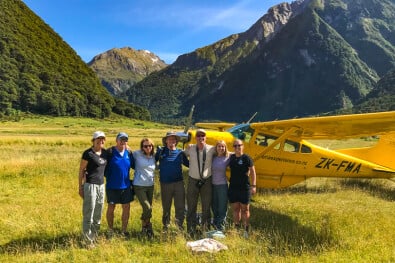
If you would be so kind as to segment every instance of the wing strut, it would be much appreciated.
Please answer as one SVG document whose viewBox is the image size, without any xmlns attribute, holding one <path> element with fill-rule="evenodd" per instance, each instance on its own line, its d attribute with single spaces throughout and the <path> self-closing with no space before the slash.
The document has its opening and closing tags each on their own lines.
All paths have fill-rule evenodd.
<svg viewBox="0 0 395 263">
<path fill-rule="evenodd" d="M 278 144 L 287 137 L 291 134 L 295 132 L 295 131 L 299 129 L 298 127 L 293 127 L 291 128 L 285 132 L 272 143 L 267 147 L 259 153 L 253 157 L 253 160 L 254 162 L 263 157 L 267 152 L 271 150 Z"/>
</svg>

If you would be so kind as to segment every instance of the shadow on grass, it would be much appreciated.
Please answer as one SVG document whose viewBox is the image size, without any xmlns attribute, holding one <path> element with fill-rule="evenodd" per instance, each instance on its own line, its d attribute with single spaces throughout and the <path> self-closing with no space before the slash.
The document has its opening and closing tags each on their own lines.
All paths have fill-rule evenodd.
<svg viewBox="0 0 395 263">
<path fill-rule="evenodd" d="M 323 217 L 314 225 L 309 227 L 300 223 L 297 219 L 293 219 L 286 215 L 273 211 L 252 206 L 251 209 L 251 223 L 255 230 L 259 230 L 261 233 L 256 236 L 258 242 L 262 242 L 262 245 L 266 245 L 268 253 L 280 256 L 297 255 L 301 255 L 305 253 L 313 254 L 317 254 L 327 249 L 339 246 L 338 238 L 337 238 L 329 215 Z"/>
<path fill-rule="evenodd" d="M 71 233 L 58 236 L 52 237 L 42 235 L 17 239 L 15 239 L 7 243 L 0 246 L 0 254 L 13 254 L 11 255 L 34 253 L 39 252 L 48 253 L 57 250 L 68 250 L 74 248 L 86 248 L 82 241 L 81 233 Z M 121 233 L 120 229 L 115 229 L 113 236 L 109 239 L 104 231 L 99 234 L 99 244 L 103 242 L 121 242 L 133 240 L 142 244 L 162 243 L 163 242 L 171 243 L 176 241 L 180 234 L 178 231 L 170 231 L 164 235 L 159 232 L 155 233 L 154 237 L 149 238 L 137 230 L 130 231 L 130 236 L 126 237 Z"/>
<path fill-rule="evenodd" d="M 11 241 L 3 245 L 0 245 L 0 254 L 22 254 L 34 252 L 49 252 L 60 249 L 65 250 L 69 249 L 72 247 L 81 246 L 79 234 L 67 234 L 63 235 L 52 237 L 39 236 L 17 239 Z"/>
<path fill-rule="evenodd" d="M 384 181 L 383 180 L 367 179 L 345 179 L 341 181 L 342 187 L 350 189 L 357 189 L 361 191 L 365 192 L 373 196 L 389 201 L 395 201 L 395 193 L 394 182 L 388 180 Z"/>
<path fill-rule="evenodd" d="M 335 193 L 339 190 L 336 186 L 332 187 L 326 186 L 318 186 L 314 187 L 310 186 L 301 185 L 299 186 L 294 186 L 282 189 L 274 189 L 276 190 L 270 189 L 260 189 L 257 191 L 261 194 L 281 195 L 284 194 L 295 194 L 295 195 L 299 194 L 303 194 L 310 193 L 314 194 L 331 193 Z"/>
</svg>

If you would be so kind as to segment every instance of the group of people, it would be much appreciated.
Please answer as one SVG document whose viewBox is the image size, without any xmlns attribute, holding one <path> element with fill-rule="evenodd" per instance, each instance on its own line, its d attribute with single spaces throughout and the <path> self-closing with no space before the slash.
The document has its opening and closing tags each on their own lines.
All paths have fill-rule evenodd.
<svg viewBox="0 0 395 263">
<path fill-rule="evenodd" d="M 142 233 L 149 237 L 153 237 L 153 229 L 151 224 L 155 169 L 158 168 L 163 212 L 162 217 L 163 230 L 167 231 L 170 225 L 171 217 L 171 207 L 174 200 L 175 224 L 182 231 L 186 212 L 187 232 L 193 237 L 197 232 L 197 224 L 201 225 L 201 230 L 205 231 L 209 229 L 212 222 L 217 230 L 224 232 L 227 212 L 228 200 L 231 205 L 234 227 L 244 227 L 244 234 L 248 235 L 249 225 L 249 204 L 251 195 L 256 193 L 256 179 L 255 170 L 252 159 L 243 152 L 243 143 L 240 139 L 233 142 L 234 152 L 230 154 L 224 141 L 218 141 L 215 146 L 206 144 L 206 132 L 199 128 L 196 132 L 196 144 L 189 145 L 185 150 L 177 149 L 179 138 L 175 132 L 167 132 L 163 140 L 163 147 L 157 147 L 156 152 L 154 143 L 150 138 L 141 139 L 139 150 L 132 151 L 128 145 L 128 135 L 121 131 L 116 137 L 116 145 L 108 149 L 104 148 L 106 137 L 103 131 L 95 131 L 92 137 L 92 146 L 83 152 L 79 172 L 79 194 L 83 199 L 83 220 L 82 229 L 84 240 L 88 246 L 94 246 L 100 227 L 105 195 L 108 203 L 106 216 L 108 225 L 108 238 L 113 235 L 114 212 L 117 203 L 122 205 L 122 235 L 129 236 L 127 229 L 130 213 L 130 203 L 136 196 L 142 208 L 141 220 L 142 224 Z M 182 169 L 183 165 L 189 168 L 187 185 L 185 190 Z M 198 223 L 197 209 L 199 198 L 202 212 L 201 217 Z M 229 167 L 231 175 L 228 183 L 226 176 L 226 168 Z M 130 179 L 130 169 L 134 170 L 133 180 Z M 211 210 L 214 214 L 211 222 Z"/>
</svg>

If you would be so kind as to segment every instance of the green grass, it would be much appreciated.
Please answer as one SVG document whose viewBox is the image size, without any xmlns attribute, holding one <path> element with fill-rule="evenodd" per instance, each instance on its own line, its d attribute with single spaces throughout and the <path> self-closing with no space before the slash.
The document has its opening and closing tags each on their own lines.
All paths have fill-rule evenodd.
<svg viewBox="0 0 395 263">
<path fill-rule="evenodd" d="M 80 244 L 81 218 L 81 201 L 77 191 L 78 169 L 82 151 L 90 146 L 90 136 L 95 129 L 104 130 L 108 135 L 107 146 L 113 144 L 117 132 L 121 130 L 128 132 L 132 137 L 131 144 L 135 150 L 142 137 L 149 136 L 159 143 L 164 133 L 173 127 L 124 119 L 104 121 L 72 118 L 44 118 L 24 119 L 19 122 L 4 122 L 0 124 L 0 212 L 0 262 L 174 262 L 390 262 L 395 261 L 395 186 L 392 182 L 383 180 L 352 180 L 317 178 L 284 190 L 261 190 L 253 199 L 251 211 L 252 234 L 248 240 L 242 238 L 236 230 L 229 230 L 225 239 L 220 241 L 230 249 L 213 254 L 194 254 L 187 249 L 186 242 L 191 240 L 174 231 L 167 235 L 161 234 L 161 209 L 159 185 L 156 181 L 153 221 L 155 237 L 151 242 L 139 237 L 141 208 L 136 201 L 132 203 L 129 226 L 132 236 L 129 241 L 119 237 L 109 240 L 104 237 L 107 224 L 103 213 L 102 234 L 98 247 L 92 250 L 86 250 Z M 333 147 L 354 144 L 365 144 L 366 140 L 338 141 Z M 116 211 L 115 227 L 120 229 L 120 207 Z"/>
</svg>

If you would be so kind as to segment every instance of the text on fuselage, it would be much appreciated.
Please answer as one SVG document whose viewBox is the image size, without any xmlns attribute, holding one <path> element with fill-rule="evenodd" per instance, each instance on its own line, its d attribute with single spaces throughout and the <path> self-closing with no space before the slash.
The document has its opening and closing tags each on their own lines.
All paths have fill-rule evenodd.
<svg viewBox="0 0 395 263">
<path fill-rule="evenodd" d="M 359 173 L 360 169 L 362 165 L 361 163 L 357 163 L 344 160 L 343 159 L 340 163 L 334 159 L 327 158 L 325 157 L 321 157 L 321 161 L 315 165 L 315 168 L 326 169 L 330 169 L 334 168 L 338 171 L 340 171 L 352 173 Z"/>
</svg>

